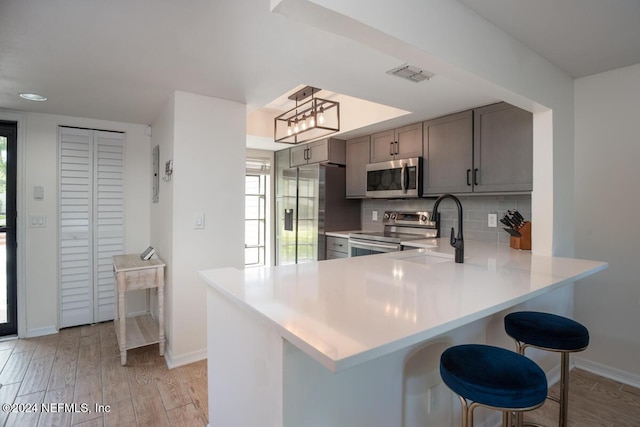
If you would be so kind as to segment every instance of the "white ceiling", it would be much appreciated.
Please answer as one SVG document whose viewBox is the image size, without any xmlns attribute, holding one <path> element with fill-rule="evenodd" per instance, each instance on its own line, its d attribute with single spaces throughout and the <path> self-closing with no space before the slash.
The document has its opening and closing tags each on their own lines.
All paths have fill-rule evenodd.
<svg viewBox="0 0 640 427">
<path fill-rule="evenodd" d="M 104 1 L 64 0 L 0 0 L 0 108 L 48 113 L 144 124 L 150 124 L 175 90 L 197 93 L 247 104 L 250 113 L 262 108 L 302 83 L 411 112 L 377 127 L 404 124 L 497 101 L 471 87 L 463 87 L 441 75 L 418 85 L 384 73 L 403 63 L 402 59 L 381 53 L 351 40 L 313 28 L 270 12 L 270 0 L 191 0 L 184 2 L 169 0 Z M 578 77 L 640 62 L 640 1 L 636 0 L 539 0 L 532 2 L 513 0 L 459 0 L 574 76 Z M 42 104 L 26 101 L 16 96 L 20 92 L 36 92 L 50 99 Z M 357 130 L 343 135 L 356 136 Z M 355 110 L 341 115 L 359 113 Z"/>
<path fill-rule="evenodd" d="M 457 0 L 477 13 L 553 63 L 574 78 L 578 78 L 610 70 L 640 63 L 640 0 L 537 0 L 533 1 L 515 0 Z"/>
</svg>

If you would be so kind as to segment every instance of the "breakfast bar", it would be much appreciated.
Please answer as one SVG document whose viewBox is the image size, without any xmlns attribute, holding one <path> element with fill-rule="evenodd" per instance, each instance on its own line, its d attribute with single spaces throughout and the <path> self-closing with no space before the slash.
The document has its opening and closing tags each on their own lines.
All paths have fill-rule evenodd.
<svg viewBox="0 0 640 427">
<path fill-rule="evenodd" d="M 334 426 L 410 426 L 414 417 L 412 388 L 418 383 L 436 387 L 435 373 L 427 371 L 418 382 L 411 375 L 411 358 L 428 348 L 436 360 L 440 350 L 466 335 L 476 340 L 487 340 L 484 331 L 491 317 L 571 287 L 574 281 L 608 268 L 604 262 L 535 255 L 503 246 L 467 241 L 465 263 L 456 264 L 447 239 L 433 239 L 421 243 L 422 249 L 285 266 L 241 270 L 229 268 L 202 271 L 198 274 L 208 284 L 207 311 L 209 418 L 209 426 Z M 429 412 L 432 416 L 452 406 L 449 393 L 434 392 L 440 388 L 430 388 Z"/>
</svg>

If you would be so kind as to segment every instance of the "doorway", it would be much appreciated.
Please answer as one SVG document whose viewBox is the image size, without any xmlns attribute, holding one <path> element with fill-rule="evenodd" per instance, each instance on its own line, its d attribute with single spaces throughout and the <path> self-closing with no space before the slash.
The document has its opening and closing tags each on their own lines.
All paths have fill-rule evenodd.
<svg viewBox="0 0 640 427">
<path fill-rule="evenodd" d="M 17 270 L 16 213 L 17 145 L 17 123 L 13 122 L 0 121 L 0 336 L 17 334 Z"/>
</svg>

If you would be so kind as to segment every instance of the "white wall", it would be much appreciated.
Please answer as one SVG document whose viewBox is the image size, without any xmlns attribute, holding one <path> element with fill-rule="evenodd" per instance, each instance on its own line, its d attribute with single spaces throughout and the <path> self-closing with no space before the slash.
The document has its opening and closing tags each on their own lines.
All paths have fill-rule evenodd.
<svg viewBox="0 0 640 427">
<path fill-rule="evenodd" d="M 206 357 L 206 284 L 196 275 L 199 270 L 220 267 L 244 267 L 244 193 L 246 126 L 246 109 L 243 104 L 177 91 L 153 125 L 152 147 L 160 143 L 161 165 L 173 155 L 174 173 L 170 183 L 161 182 L 160 203 L 152 209 L 152 236 L 162 249 L 161 257 L 168 253 L 167 297 L 170 301 L 165 317 L 167 328 L 167 359 L 170 366 L 182 365 Z M 195 214 L 205 214 L 205 229 L 194 229 Z M 171 239 L 161 236 L 171 232 Z"/>
<path fill-rule="evenodd" d="M 150 207 L 150 236 L 151 244 L 156 250 L 157 255 L 166 263 L 165 272 L 164 307 L 165 319 L 164 325 L 167 353 L 174 332 L 171 314 L 173 310 L 173 186 L 173 180 L 165 182 L 161 177 L 159 181 L 159 198 L 157 203 L 151 203 L 151 196 L 149 199 Z M 172 96 L 152 124 L 152 135 L 148 155 L 150 160 L 154 146 L 159 146 L 159 170 L 164 171 L 165 162 L 173 159 L 174 131 L 174 96 Z M 156 315 L 157 300 L 154 298 L 152 305 L 154 315 Z"/>
<path fill-rule="evenodd" d="M 18 211 L 18 221 L 26 224 L 29 215 L 46 215 L 46 227 L 40 228 L 26 227 L 24 236 L 25 272 L 23 283 L 19 283 L 24 292 L 25 313 L 19 313 L 19 328 L 22 335 L 33 336 L 51 333 L 57 331 L 59 310 L 58 265 L 58 125 L 126 132 L 125 153 L 125 250 L 133 252 L 142 251 L 149 243 L 149 163 L 148 158 L 149 138 L 145 133 L 148 127 L 140 125 L 35 113 L 25 113 L 25 128 L 21 129 L 24 146 L 22 150 L 24 158 L 17 161 L 24 167 L 21 172 L 23 185 L 21 197 L 24 201 L 24 211 Z M 128 312 L 144 311 L 146 303 L 143 294 L 128 295 Z M 33 200 L 33 189 L 35 185 L 44 186 L 44 200 Z"/>
<path fill-rule="evenodd" d="M 591 341 L 589 349 L 580 356 L 590 363 L 614 368 L 635 376 L 636 384 L 640 382 L 640 365 L 638 357 L 640 353 L 640 286 L 637 266 L 640 243 L 633 219 L 640 210 L 638 187 L 640 180 L 640 133 L 638 129 L 640 114 L 640 64 L 575 80 L 575 112 L 576 136 L 575 153 L 576 257 L 609 261 L 609 270 L 582 281 L 575 290 L 575 316 L 590 329 Z"/>
</svg>

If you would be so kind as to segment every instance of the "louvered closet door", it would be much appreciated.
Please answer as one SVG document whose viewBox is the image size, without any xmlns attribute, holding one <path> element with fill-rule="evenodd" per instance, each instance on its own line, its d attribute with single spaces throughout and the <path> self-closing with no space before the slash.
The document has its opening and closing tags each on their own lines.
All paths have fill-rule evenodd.
<svg viewBox="0 0 640 427">
<path fill-rule="evenodd" d="M 59 211 L 60 225 L 59 231 L 60 249 L 60 328 L 113 319 L 115 310 L 115 282 L 111 261 L 111 255 L 124 253 L 123 209 L 123 143 L 124 135 L 119 133 L 60 127 L 60 184 Z"/>
<path fill-rule="evenodd" d="M 115 312 L 115 277 L 113 273 L 112 256 L 124 253 L 124 170 L 123 134 L 111 132 L 95 131 L 94 168 L 94 249 L 94 321 L 99 322 L 113 319 Z"/>
</svg>

